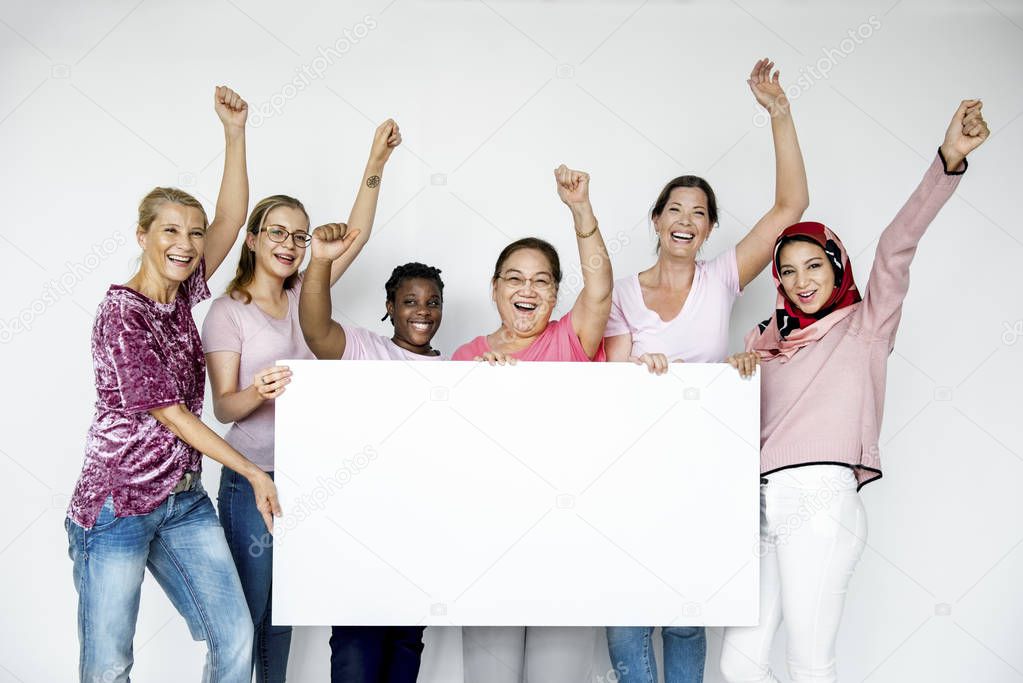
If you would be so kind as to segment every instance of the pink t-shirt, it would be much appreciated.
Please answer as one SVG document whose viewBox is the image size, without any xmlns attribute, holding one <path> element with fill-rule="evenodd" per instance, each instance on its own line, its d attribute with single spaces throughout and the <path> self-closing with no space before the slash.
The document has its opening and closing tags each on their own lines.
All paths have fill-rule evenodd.
<svg viewBox="0 0 1023 683">
<path fill-rule="evenodd" d="M 510 355 L 518 360 L 533 361 L 601 362 L 606 360 L 603 341 L 600 345 L 593 359 L 589 358 L 572 326 L 571 311 L 559 320 L 549 323 L 546 329 L 529 347 Z M 492 350 L 484 334 L 459 347 L 452 356 L 452 360 L 470 360 Z"/>
<path fill-rule="evenodd" d="M 411 352 L 397 345 L 389 338 L 360 327 L 344 327 L 346 341 L 344 350 L 341 357 L 342 360 L 395 360 L 418 361 L 445 360 L 443 355 L 428 356 Z"/>
<path fill-rule="evenodd" d="M 638 274 L 619 279 L 614 284 L 611 313 L 605 332 L 605 337 L 632 334 L 632 355 L 639 356 L 645 353 L 663 353 L 672 361 L 678 359 L 688 362 L 721 362 L 727 354 L 729 320 L 733 304 L 740 291 L 735 248 L 732 247 L 710 261 L 697 261 L 695 274 L 690 292 L 681 310 L 672 320 L 665 322 L 644 303 Z"/>
<path fill-rule="evenodd" d="M 298 309 L 302 281 L 300 277 L 294 287 L 286 292 L 289 308 L 287 315 L 281 319 L 272 318 L 254 303 L 247 304 L 226 295 L 217 298 L 212 304 L 202 326 L 202 340 L 205 353 L 228 351 L 240 354 L 236 391 L 252 385 L 255 373 L 284 359 L 314 359 L 315 357 L 306 344 L 300 327 Z M 274 471 L 274 400 L 266 401 L 247 416 L 232 425 L 224 439 L 264 471 Z"/>
</svg>

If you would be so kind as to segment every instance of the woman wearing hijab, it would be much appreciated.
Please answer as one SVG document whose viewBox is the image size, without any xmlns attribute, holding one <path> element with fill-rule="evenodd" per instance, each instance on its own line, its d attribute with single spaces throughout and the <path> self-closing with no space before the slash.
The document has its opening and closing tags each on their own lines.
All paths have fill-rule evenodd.
<svg viewBox="0 0 1023 683">
<path fill-rule="evenodd" d="M 909 267 L 923 233 L 956 188 L 966 168 L 966 156 L 990 136 L 978 100 L 963 100 L 946 132 L 945 139 L 919 186 L 880 237 L 869 282 L 862 298 L 855 284 L 848 254 L 836 234 L 820 223 L 799 223 L 786 229 L 776 242 L 773 271 L 778 293 L 775 315 L 749 334 L 745 352 L 728 359 L 745 376 L 759 363 L 762 368 L 760 625 L 726 628 L 721 660 L 722 675 L 731 683 L 777 682 L 769 667 L 770 645 L 785 615 L 788 669 L 793 682 L 836 682 L 835 644 L 849 581 L 865 545 L 866 519 L 858 489 L 881 476 L 878 441 L 883 413 L 887 359 L 892 349 L 909 283 Z M 802 521 L 800 509 L 812 500 L 813 518 Z"/>
</svg>

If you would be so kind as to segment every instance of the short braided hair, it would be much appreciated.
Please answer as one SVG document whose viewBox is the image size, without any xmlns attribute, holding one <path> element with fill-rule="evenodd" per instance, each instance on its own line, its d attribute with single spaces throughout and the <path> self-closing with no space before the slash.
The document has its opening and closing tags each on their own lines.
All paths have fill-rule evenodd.
<svg viewBox="0 0 1023 683">
<path fill-rule="evenodd" d="M 433 281 L 437 286 L 443 299 L 443 292 L 444 284 L 440 276 L 441 270 L 418 262 L 411 262 L 395 267 L 385 285 L 386 301 L 394 304 L 397 290 L 404 281 L 411 279 L 424 279 Z M 382 320 L 386 320 L 389 316 L 386 312 Z"/>
</svg>

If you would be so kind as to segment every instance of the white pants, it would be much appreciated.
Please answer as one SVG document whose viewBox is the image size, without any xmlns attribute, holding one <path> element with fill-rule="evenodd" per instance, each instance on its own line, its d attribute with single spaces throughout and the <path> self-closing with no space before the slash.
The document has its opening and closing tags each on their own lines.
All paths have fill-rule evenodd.
<svg viewBox="0 0 1023 683">
<path fill-rule="evenodd" d="M 788 640 L 787 663 L 791 680 L 796 683 L 832 683 L 836 681 L 835 646 L 848 584 L 865 546 L 867 527 L 865 514 L 852 470 L 836 465 L 808 465 L 767 475 L 768 483 L 761 485 L 761 543 L 760 626 L 726 628 L 720 665 L 724 678 L 731 683 L 778 683 L 768 664 L 772 641 L 784 618 Z"/>
<path fill-rule="evenodd" d="M 595 628 L 581 627 L 463 627 L 464 683 L 521 683 L 524 669 L 527 683 L 590 683 L 597 634 Z"/>
</svg>

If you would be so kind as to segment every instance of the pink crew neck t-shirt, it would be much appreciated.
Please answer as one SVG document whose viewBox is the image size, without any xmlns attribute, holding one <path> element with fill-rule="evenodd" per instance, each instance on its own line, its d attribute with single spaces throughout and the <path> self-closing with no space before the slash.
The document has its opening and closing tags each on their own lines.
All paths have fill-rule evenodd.
<svg viewBox="0 0 1023 683">
<path fill-rule="evenodd" d="M 292 289 L 286 291 L 289 308 L 287 313 L 281 320 L 270 316 L 254 303 L 246 304 L 227 295 L 217 298 L 212 304 L 202 326 L 202 340 L 205 353 L 226 351 L 240 354 L 236 391 L 240 391 L 253 383 L 255 373 L 284 359 L 316 359 L 306 344 L 300 327 L 298 309 L 302 280 L 301 276 Z M 274 441 L 275 403 L 271 400 L 264 402 L 246 417 L 232 424 L 225 437 L 226 441 L 264 471 L 274 471 Z"/>
<path fill-rule="evenodd" d="M 529 347 L 510 355 L 518 360 L 534 361 L 601 362 L 606 360 L 604 345 L 602 341 L 593 359 L 589 358 L 572 326 L 571 311 L 559 320 L 549 323 L 546 329 Z M 459 347 L 452 356 L 452 360 L 470 360 L 492 350 L 487 340 L 486 335 L 482 335 Z"/>
<path fill-rule="evenodd" d="M 638 274 L 616 280 L 614 284 L 611 313 L 605 332 L 605 338 L 628 334 L 632 336 L 632 355 L 637 357 L 645 353 L 664 353 L 670 361 L 678 360 L 703 363 L 721 362 L 727 356 L 729 319 L 736 297 L 741 294 L 735 248 L 731 247 L 710 261 L 696 261 L 696 270 L 690 292 L 680 312 L 671 321 L 665 321 L 655 312 L 649 309 L 644 302 Z"/>
<path fill-rule="evenodd" d="M 345 348 L 341 356 L 341 360 L 393 360 L 416 361 L 434 361 L 447 359 L 442 354 L 431 356 L 413 353 L 397 345 L 389 338 L 366 329 L 358 327 L 343 327 L 346 339 Z"/>
</svg>

